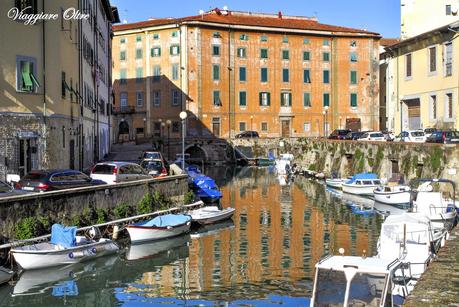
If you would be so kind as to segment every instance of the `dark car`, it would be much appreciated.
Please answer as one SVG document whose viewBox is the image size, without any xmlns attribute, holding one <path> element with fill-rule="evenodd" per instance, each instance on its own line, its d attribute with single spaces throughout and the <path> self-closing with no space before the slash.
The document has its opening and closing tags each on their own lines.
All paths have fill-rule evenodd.
<svg viewBox="0 0 459 307">
<path fill-rule="evenodd" d="M 437 131 L 433 131 L 431 135 L 426 139 L 426 142 L 431 143 L 455 144 L 459 144 L 459 133 L 458 131 L 448 130 L 435 130 Z"/>
<path fill-rule="evenodd" d="M 2 181 L 0 181 L 0 198 L 3 197 L 15 196 L 18 195 L 25 194 L 28 192 L 20 190 L 15 190 L 13 187 L 6 183 Z"/>
<path fill-rule="evenodd" d="M 148 173 L 150 175 L 153 177 L 160 177 L 167 176 L 168 172 L 164 163 L 163 160 L 159 159 L 150 159 L 146 160 L 143 160 L 140 164 L 141 167 L 145 169 Z"/>
<path fill-rule="evenodd" d="M 24 176 L 16 185 L 16 188 L 26 191 L 41 192 L 74 188 L 105 184 L 105 181 L 94 179 L 79 171 L 73 170 L 35 170 Z"/>
<path fill-rule="evenodd" d="M 362 135 L 366 132 L 364 131 L 360 131 L 358 132 L 350 132 L 345 136 L 345 140 L 357 140 L 362 137 Z"/>
<path fill-rule="evenodd" d="M 329 135 L 328 139 L 331 139 L 344 140 L 347 134 L 351 132 L 351 130 L 347 129 L 336 129 Z"/>
<path fill-rule="evenodd" d="M 258 132 L 254 131 L 245 131 L 241 133 L 240 133 L 235 136 L 237 138 L 258 138 L 259 136 Z"/>
</svg>

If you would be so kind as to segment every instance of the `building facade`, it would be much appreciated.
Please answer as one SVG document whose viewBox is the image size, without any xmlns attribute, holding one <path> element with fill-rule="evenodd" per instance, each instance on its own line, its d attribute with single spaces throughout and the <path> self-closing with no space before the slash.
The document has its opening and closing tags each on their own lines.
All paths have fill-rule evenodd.
<svg viewBox="0 0 459 307">
<path fill-rule="evenodd" d="M 0 178 L 4 179 L 7 174 L 16 174 L 23 176 L 33 169 L 56 168 L 80 168 L 85 166 L 81 154 L 84 150 L 82 144 L 85 126 L 94 124 L 85 123 L 83 119 L 84 106 L 82 64 L 83 44 L 82 39 L 82 24 L 94 19 L 95 13 L 90 11 L 83 5 L 87 1 L 66 1 L 64 5 L 61 1 L 11 1 L 0 2 L 0 11 L 5 12 L 15 10 L 30 14 L 38 14 L 42 12 L 56 15 L 57 19 L 39 20 L 32 24 L 6 17 L 0 19 L 0 104 L 0 118 L 3 123 L 0 128 Z M 111 23 L 116 19 L 108 2 L 104 0 L 99 2 L 107 21 L 105 37 L 110 38 Z M 66 9 L 77 10 L 90 16 L 88 20 L 64 18 Z M 108 50 L 110 39 L 105 42 Z M 106 56 L 111 56 L 109 51 Z"/>
<path fill-rule="evenodd" d="M 401 39 L 407 39 L 454 22 L 459 19 L 458 11 L 459 9 L 459 0 L 401 0 Z"/>
<path fill-rule="evenodd" d="M 216 137 L 229 138 L 247 130 L 257 130 L 261 137 L 320 136 L 339 128 L 367 129 L 376 130 L 379 125 L 378 62 L 379 34 L 371 32 L 321 24 L 313 18 L 238 12 L 215 9 L 201 15 L 174 19 L 156 19 L 135 23 L 116 26 L 113 43 L 115 110 L 113 121 L 115 139 L 119 141 L 142 137 L 181 136 L 179 114 L 183 109 L 188 111 L 187 135 L 198 137 Z"/>
</svg>

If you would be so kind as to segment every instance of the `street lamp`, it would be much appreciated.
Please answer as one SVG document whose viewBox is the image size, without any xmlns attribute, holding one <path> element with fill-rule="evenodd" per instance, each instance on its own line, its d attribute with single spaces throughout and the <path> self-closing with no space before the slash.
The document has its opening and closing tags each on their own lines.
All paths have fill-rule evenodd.
<svg viewBox="0 0 459 307">
<path fill-rule="evenodd" d="M 161 148 L 162 146 L 161 151 L 164 151 L 164 130 L 166 123 L 161 121 Z"/>
<path fill-rule="evenodd" d="M 254 116 L 252 115 L 250 116 L 251 124 L 251 129 L 249 130 L 253 131 L 253 120 Z"/>
<path fill-rule="evenodd" d="M 144 116 L 143 121 L 144 134 L 144 138 L 146 138 L 146 120 L 147 120 Z"/>
<path fill-rule="evenodd" d="M 323 110 L 324 120 L 324 135 L 326 138 L 328 133 L 327 128 L 328 112 L 329 106 L 324 106 L 324 112 Z"/>
<path fill-rule="evenodd" d="M 183 111 L 181 113 L 180 111 L 179 117 L 181 118 L 182 122 L 182 164 L 182 172 L 186 171 L 185 170 L 185 155 L 184 157 L 185 149 L 185 121 L 187 117 L 187 112 Z"/>
<path fill-rule="evenodd" d="M 166 122 L 168 131 L 167 138 L 168 136 L 168 153 L 167 156 L 169 161 L 170 159 L 170 132 L 171 120 L 168 119 Z"/>
</svg>

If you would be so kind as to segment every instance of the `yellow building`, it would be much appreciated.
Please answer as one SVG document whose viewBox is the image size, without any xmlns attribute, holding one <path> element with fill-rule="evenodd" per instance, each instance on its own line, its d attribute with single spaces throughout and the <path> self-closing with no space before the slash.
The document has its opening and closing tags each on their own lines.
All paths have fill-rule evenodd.
<svg viewBox="0 0 459 307">
<path fill-rule="evenodd" d="M 111 23 L 119 18 L 113 12 L 108 0 L 80 1 L 76 0 L 60 1 L 0 1 L 0 11 L 5 13 L 0 22 L 0 119 L 2 124 L 0 128 L 0 176 L 1 180 L 7 174 L 25 175 L 32 169 L 57 168 L 83 168 L 82 160 L 83 146 L 83 112 L 88 106 L 84 95 L 83 84 L 85 79 L 82 74 L 83 60 L 90 55 L 94 65 L 98 65 L 97 53 L 82 41 L 82 24 L 92 22 L 102 14 L 107 26 L 106 31 L 111 31 Z M 38 18 L 35 23 L 28 20 L 21 20 L 21 14 L 37 14 Z M 71 17 L 77 10 L 90 16 L 89 20 Z M 110 47 L 110 35 L 106 35 L 107 39 L 103 44 L 107 51 L 107 56 L 111 56 Z M 110 79 L 109 73 L 110 65 L 104 71 L 94 70 L 94 76 L 106 73 L 106 80 Z M 97 106 L 99 95 L 94 95 L 93 99 L 96 113 L 100 110 Z M 89 45 L 100 44 L 97 39 Z M 103 25 L 99 23 L 98 30 L 103 29 Z M 94 120 L 91 125 L 98 124 Z M 44 18 L 41 13 L 47 14 Z"/>
<path fill-rule="evenodd" d="M 387 106 L 388 127 L 393 129 L 397 133 L 403 130 L 433 127 L 443 129 L 459 129 L 458 105 L 459 69 L 458 62 L 454 60 L 454 55 L 459 49 L 458 33 L 459 27 L 459 22 L 450 24 L 402 41 L 394 45 L 387 47 L 385 56 L 390 68 L 386 77 L 387 85 Z"/>
</svg>

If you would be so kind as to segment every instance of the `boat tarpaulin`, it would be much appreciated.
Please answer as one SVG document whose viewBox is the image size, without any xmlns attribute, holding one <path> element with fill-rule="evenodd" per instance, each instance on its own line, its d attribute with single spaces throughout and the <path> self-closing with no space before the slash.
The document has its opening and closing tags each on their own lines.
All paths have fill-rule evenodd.
<svg viewBox="0 0 459 307">
<path fill-rule="evenodd" d="M 350 184 L 356 181 L 357 180 L 374 180 L 378 179 L 377 175 L 373 173 L 358 173 L 351 177 L 346 183 L 346 184 Z"/>
<path fill-rule="evenodd" d="M 181 225 L 191 220 L 191 218 L 189 215 L 177 214 L 168 214 L 164 215 L 158 216 L 150 220 L 146 221 L 139 222 L 134 224 L 135 226 L 150 227 L 165 227 L 169 226 L 173 227 L 179 225 Z"/>
<path fill-rule="evenodd" d="M 59 224 L 55 224 L 52 226 L 51 235 L 51 243 L 57 245 L 59 245 L 65 248 L 67 248 L 72 247 L 76 245 L 76 232 L 77 228 L 75 226 L 67 227 Z"/>
</svg>

